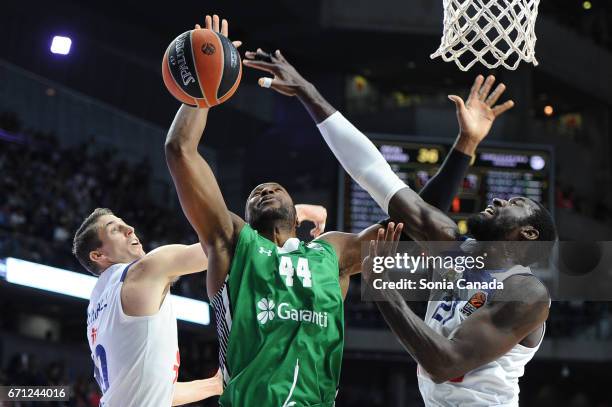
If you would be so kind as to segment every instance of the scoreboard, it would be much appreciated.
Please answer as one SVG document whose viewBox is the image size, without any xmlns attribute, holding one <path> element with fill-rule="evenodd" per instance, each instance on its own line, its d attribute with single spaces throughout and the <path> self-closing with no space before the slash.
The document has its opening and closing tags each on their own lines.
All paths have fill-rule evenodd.
<svg viewBox="0 0 612 407">
<path fill-rule="evenodd" d="M 458 222 L 460 233 L 465 233 L 467 229 L 466 219 L 474 213 L 482 211 L 494 197 L 506 199 L 516 196 L 524 196 L 539 202 L 552 211 L 553 199 L 554 165 L 552 151 L 549 147 L 533 147 L 495 146 L 491 145 L 479 147 L 460 188 L 450 207 L 450 216 Z M 449 143 L 443 142 L 439 143 L 374 139 L 373 141 L 397 175 L 414 190 L 419 191 L 436 172 L 453 146 Z M 360 187 L 340 167 L 338 225 L 340 230 L 355 233 L 387 217 L 365 190 Z"/>
</svg>

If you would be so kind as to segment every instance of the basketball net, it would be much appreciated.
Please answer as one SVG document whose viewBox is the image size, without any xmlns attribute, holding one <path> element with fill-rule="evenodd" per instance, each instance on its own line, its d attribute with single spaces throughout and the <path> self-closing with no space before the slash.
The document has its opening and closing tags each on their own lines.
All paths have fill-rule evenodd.
<svg viewBox="0 0 612 407">
<path fill-rule="evenodd" d="M 522 60 L 537 66 L 538 62 L 535 57 L 535 46 L 536 42 L 535 25 L 540 0 L 443 0 L 444 10 L 444 31 L 439 49 L 430 58 L 442 57 L 445 62 L 454 61 L 462 71 L 466 71 L 479 61 L 490 69 L 501 66 L 514 71 Z"/>
</svg>

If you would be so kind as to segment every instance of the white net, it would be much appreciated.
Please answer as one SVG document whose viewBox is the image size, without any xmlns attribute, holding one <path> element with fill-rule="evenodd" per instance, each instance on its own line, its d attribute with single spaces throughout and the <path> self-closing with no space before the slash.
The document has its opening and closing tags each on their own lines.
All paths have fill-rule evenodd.
<svg viewBox="0 0 612 407">
<path fill-rule="evenodd" d="M 514 71 L 522 61 L 539 65 L 535 57 L 535 46 L 536 42 L 535 25 L 540 0 L 443 0 L 444 10 L 444 32 L 439 49 L 430 58 L 442 57 L 445 62 L 454 61 L 462 71 L 467 71 L 478 61 L 490 68 L 501 66 Z"/>
</svg>

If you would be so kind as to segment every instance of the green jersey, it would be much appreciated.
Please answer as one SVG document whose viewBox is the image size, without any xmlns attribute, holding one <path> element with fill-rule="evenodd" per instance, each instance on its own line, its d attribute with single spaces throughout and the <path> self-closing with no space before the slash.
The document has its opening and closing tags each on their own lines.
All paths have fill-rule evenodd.
<svg viewBox="0 0 612 407">
<path fill-rule="evenodd" d="M 339 280 L 338 258 L 332 246 L 325 241 L 301 242 L 296 238 L 290 238 L 281 249 L 246 224 L 240 233 L 228 276 L 221 290 L 211 301 L 215 313 L 220 347 L 219 358 L 224 381 L 224 392 L 220 399 L 220 405 L 226 407 L 272 407 L 333 406 L 340 376 L 344 337 L 343 302 Z"/>
</svg>

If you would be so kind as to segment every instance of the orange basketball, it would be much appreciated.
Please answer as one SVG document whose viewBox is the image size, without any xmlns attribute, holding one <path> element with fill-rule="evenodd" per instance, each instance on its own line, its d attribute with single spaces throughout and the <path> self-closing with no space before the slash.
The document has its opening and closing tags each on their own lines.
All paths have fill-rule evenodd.
<svg viewBox="0 0 612 407">
<path fill-rule="evenodd" d="M 242 71 L 241 58 L 236 48 L 228 38 L 216 32 L 206 29 L 194 29 L 179 35 L 169 46 L 164 55 L 162 65 L 162 73 L 165 86 L 176 99 L 185 104 L 202 108 L 214 106 L 224 102 L 232 96 L 240 83 Z"/>
</svg>

